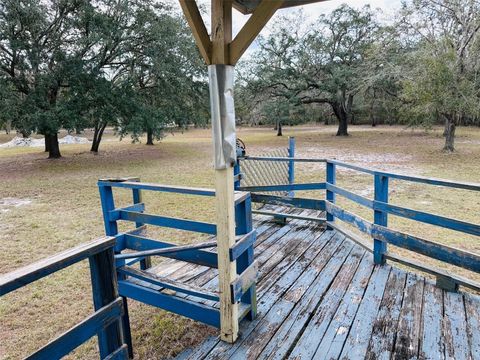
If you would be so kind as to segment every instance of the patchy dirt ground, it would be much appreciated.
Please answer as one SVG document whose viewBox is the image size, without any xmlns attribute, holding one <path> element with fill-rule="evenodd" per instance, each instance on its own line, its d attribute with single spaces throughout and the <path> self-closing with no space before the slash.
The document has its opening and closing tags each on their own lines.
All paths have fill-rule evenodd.
<svg viewBox="0 0 480 360">
<path fill-rule="evenodd" d="M 90 153 L 88 144 L 75 144 L 62 147 L 63 159 L 49 161 L 41 148 L 0 148 L 0 273 L 5 273 L 21 266 L 102 235 L 103 226 L 96 182 L 98 178 L 118 176 L 139 176 L 145 181 L 189 186 L 212 187 L 213 178 L 210 130 L 197 129 L 168 136 L 162 143 L 152 146 L 133 144 L 127 138 L 120 142 L 108 134 L 97 156 Z M 400 127 L 352 127 L 350 136 L 344 139 L 334 136 L 336 128 L 329 126 L 284 128 L 284 137 L 277 137 L 272 129 L 239 129 L 239 137 L 246 142 L 248 154 L 259 154 L 287 145 L 287 136 L 296 136 L 299 156 L 338 159 L 366 166 L 399 172 L 476 182 L 480 182 L 480 128 L 458 128 L 457 152 L 453 154 L 441 153 L 443 142 L 440 128 L 429 132 L 406 130 Z M 91 296 L 87 263 L 81 263 L 0 299 L 0 359 L 17 359 L 23 357 L 82 319 L 92 311 Z M 137 359 L 155 359 L 173 356 L 215 330 L 142 304 L 132 302 L 131 313 L 135 350 Z M 389 192 L 393 203 L 479 223 L 480 194 L 459 190 L 442 189 L 392 180 Z M 146 193 L 144 198 L 150 212 L 206 221 L 212 219 L 214 203 L 211 199 L 163 194 Z M 413 225 L 408 220 L 392 217 L 389 223 L 399 229 L 448 244 L 480 252 L 478 239 L 426 226 Z M 338 179 L 340 185 L 366 196 L 372 196 L 373 178 L 351 171 L 342 171 Z M 298 182 L 324 180 L 324 166 L 317 164 L 301 164 L 296 170 Z M 159 230 L 154 233 L 162 239 L 182 243 L 196 241 L 200 238 L 173 231 Z M 90 341 L 73 354 L 71 358 L 96 358 L 96 341 Z M 366 218 L 372 218 L 370 212 L 346 201 L 342 205 L 359 212 Z M 127 202 L 131 195 L 121 192 L 118 202 Z M 5 143 L 14 137 L 1 134 L 0 143 Z M 322 192 L 307 195 L 324 197 Z"/>
</svg>

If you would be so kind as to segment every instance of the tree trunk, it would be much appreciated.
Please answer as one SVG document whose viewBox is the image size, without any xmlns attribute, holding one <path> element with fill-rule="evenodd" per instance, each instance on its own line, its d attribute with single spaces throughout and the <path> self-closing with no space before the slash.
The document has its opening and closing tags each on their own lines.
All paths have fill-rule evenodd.
<svg viewBox="0 0 480 360">
<path fill-rule="evenodd" d="M 52 135 L 46 135 L 45 137 L 46 147 L 48 147 L 49 156 L 47 157 L 50 159 L 60 158 L 61 156 L 58 140 L 58 134 L 56 133 Z"/>
<path fill-rule="evenodd" d="M 105 129 L 107 125 L 106 123 L 99 124 L 97 123 L 94 128 L 94 135 L 90 151 L 96 153 L 98 153 L 100 143 Z"/>
<path fill-rule="evenodd" d="M 21 133 L 23 138 L 28 138 L 30 136 L 30 132 L 26 130 L 20 130 L 20 134 Z"/>
<path fill-rule="evenodd" d="M 349 121 L 353 126 L 355 122 L 355 119 L 354 114 L 352 110 L 353 106 L 353 95 L 349 93 L 348 98 L 345 104 L 345 111 L 347 118 L 347 122 L 349 119 Z M 343 96 L 344 98 L 345 96 L 345 92 Z"/>
<path fill-rule="evenodd" d="M 334 113 L 337 118 L 339 122 L 339 125 L 336 136 L 348 136 L 348 119 L 347 114 L 343 106 L 337 102 L 331 105 L 333 109 Z"/>
<path fill-rule="evenodd" d="M 279 121 L 277 127 L 277 136 L 283 136 L 282 131 L 282 126 L 281 121 Z"/>
<path fill-rule="evenodd" d="M 446 117 L 445 116 L 444 130 L 442 135 L 443 137 L 447 137 L 448 130 L 449 126 L 449 119 Z"/>
<path fill-rule="evenodd" d="M 151 129 L 147 129 L 147 140 L 146 145 L 154 145 L 153 140 L 153 131 Z"/>
<path fill-rule="evenodd" d="M 376 94 L 375 87 L 373 90 L 373 95 L 370 102 L 369 113 L 370 120 L 372 128 L 373 127 L 377 126 L 374 111 L 375 100 Z"/>
<path fill-rule="evenodd" d="M 45 149 L 44 150 L 45 152 L 49 152 L 50 144 L 50 135 L 46 134 L 44 136 Z"/>
<path fill-rule="evenodd" d="M 455 150 L 454 147 L 455 131 L 456 127 L 455 120 L 455 116 L 449 115 L 450 116 L 446 116 L 445 135 L 445 145 L 443 149 L 444 151 L 448 152 L 452 152 Z"/>
<path fill-rule="evenodd" d="M 54 129 L 56 130 L 51 130 L 45 131 L 45 149 L 49 154 L 48 158 L 50 159 L 57 158 L 61 157 L 58 140 L 58 129 Z M 55 108 L 57 99 L 58 91 L 58 87 L 54 87 L 49 89 L 48 96 L 49 103 L 51 108 Z"/>
</svg>

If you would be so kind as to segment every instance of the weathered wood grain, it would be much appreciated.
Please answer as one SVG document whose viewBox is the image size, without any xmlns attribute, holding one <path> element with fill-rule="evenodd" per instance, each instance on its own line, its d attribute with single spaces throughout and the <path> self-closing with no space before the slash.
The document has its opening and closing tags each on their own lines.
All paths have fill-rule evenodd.
<svg viewBox="0 0 480 360">
<path fill-rule="evenodd" d="M 374 322 L 377 316 L 380 303 L 382 299 L 386 283 L 391 269 L 386 265 L 381 266 L 376 266 L 368 285 L 367 289 L 364 295 L 364 300 L 360 305 L 342 351 L 340 358 L 345 359 L 351 358 L 354 359 L 362 359 L 365 357 Z"/>
<path fill-rule="evenodd" d="M 402 307 L 401 311 L 393 357 L 392 358 L 397 360 L 413 359 L 417 359 L 419 354 L 419 344 L 421 336 L 422 308 L 424 284 L 424 279 L 413 274 L 409 273 L 407 279 Z"/>
<path fill-rule="evenodd" d="M 461 293 L 444 292 L 444 309 L 445 315 L 444 319 L 445 349 L 445 359 L 468 359 L 470 356 L 470 348 L 467 337 L 467 324 L 465 316 L 465 308 L 463 296 Z"/>
<path fill-rule="evenodd" d="M 423 308 L 423 325 L 422 338 L 420 348 L 419 358 L 424 359 L 439 360 L 444 359 L 444 341 L 442 325 L 443 325 L 443 294 L 441 289 L 437 288 L 434 284 L 429 281 L 426 281 L 424 289 Z"/>
<path fill-rule="evenodd" d="M 338 358 L 341 352 L 358 309 L 363 299 L 363 296 L 368 284 L 373 271 L 374 266 L 371 257 L 367 254 L 365 254 L 338 308 L 315 353 L 314 359 L 329 358 Z"/>
<path fill-rule="evenodd" d="M 479 296 L 471 294 L 464 294 L 466 314 L 467 324 L 467 336 L 468 336 L 472 359 L 476 360 L 480 359 L 480 300 Z"/>
<path fill-rule="evenodd" d="M 285 226 L 273 225 L 268 221 L 261 223 L 260 243 L 256 249 L 256 257 L 260 265 L 260 275 L 257 283 L 258 295 L 258 318 L 252 322 L 244 320 L 240 327 L 240 337 L 234 345 L 221 342 L 218 337 L 207 338 L 202 344 L 181 354 L 180 359 L 284 359 L 306 351 L 305 346 L 313 348 L 314 352 L 303 353 L 302 359 L 388 359 L 442 359 L 445 353 L 438 344 L 438 339 L 445 339 L 445 329 L 465 335 L 451 341 L 454 359 L 462 359 L 465 354 L 478 360 L 480 352 L 480 298 L 474 295 L 452 294 L 453 305 L 450 311 L 444 310 L 443 300 L 444 292 L 420 276 L 388 266 L 374 267 L 372 255 L 368 252 L 356 261 L 357 267 L 353 266 L 352 254 L 366 252 L 363 248 L 347 240 L 335 230 L 326 231 L 309 221 L 290 220 Z M 215 271 L 210 269 L 198 275 L 192 269 L 180 271 L 180 276 L 204 288 L 216 287 L 217 281 Z M 324 320 L 323 334 L 318 336 L 310 331 L 316 315 L 322 309 L 328 315 Z M 464 298 L 463 308 L 459 299 Z"/>
<path fill-rule="evenodd" d="M 339 258 L 341 265 L 338 272 L 334 273 L 335 276 L 331 285 L 326 292 L 324 296 L 313 300 L 319 304 L 313 308 L 314 312 L 289 357 L 291 359 L 299 359 L 312 358 L 317 350 L 320 341 L 323 337 L 337 309 L 364 254 L 364 249 L 354 248 L 348 257 Z M 354 246 L 349 242 L 347 242 L 351 249 Z M 312 341 L 313 338 L 317 341 Z M 321 302 L 317 302 L 321 299 Z"/>
<path fill-rule="evenodd" d="M 393 268 L 389 276 L 384 294 L 377 317 L 373 325 L 372 336 L 369 343 L 369 347 L 367 351 L 366 359 L 373 360 L 390 360 L 395 342 L 395 341 L 405 285 L 406 281 L 406 272 Z"/>
</svg>

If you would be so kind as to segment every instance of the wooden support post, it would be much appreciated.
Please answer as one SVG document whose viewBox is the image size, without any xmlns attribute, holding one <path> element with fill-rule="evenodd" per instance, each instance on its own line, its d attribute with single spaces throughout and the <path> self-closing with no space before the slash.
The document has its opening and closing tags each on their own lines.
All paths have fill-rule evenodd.
<svg viewBox="0 0 480 360">
<path fill-rule="evenodd" d="M 333 163 L 327 162 L 326 165 L 326 182 L 331 184 L 334 185 L 336 184 L 336 165 Z M 332 203 L 335 203 L 335 193 L 329 190 L 326 190 L 326 201 L 328 201 Z M 327 222 L 333 222 L 335 217 L 331 214 L 327 212 L 326 216 Z M 332 228 L 328 226 L 327 227 L 328 230 L 332 230 Z"/>
<path fill-rule="evenodd" d="M 294 184 L 295 179 L 294 172 L 295 162 L 291 159 L 288 164 L 288 172 L 289 184 Z M 295 157 L 295 137 L 289 137 L 288 157 L 293 158 Z M 295 193 L 293 190 L 289 192 L 289 197 L 294 197 Z"/>
<path fill-rule="evenodd" d="M 381 202 L 388 203 L 388 177 L 386 176 L 375 174 L 374 177 L 374 199 Z M 383 264 L 386 262 L 385 255 L 387 251 L 387 243 L 378 239 L 374 239 L 374 264 Z M 388 213 L 380 210 L 374 210 L 374 223 L 386 227 L 388 218 Z"/>
<path fill-rule="evenodd" d="M 97 310 L 109 304 L 119 297 L 118 291 L 113 249 L 109 248 L 89 258 L 91 275 L 94 308 Z M 98 336 L 100 355 L 102 359 L 107 357 L 111 353 L 117 350 L 123 344 L 122 337 L 122 322 L 116 321 L 100 332 Z"/>
<path fill-rule="evenodd" d="M 110 219 L 110 211 L 114 210 L 115 206 L 112 188 L 111 186 L 99 186 L 100 195 L 105 229 L 106 235 L 113 236 L 118 234 L 118 228 L 117 221 Z M 131 334 L 129 318 L 128 305 L 127 298 L 122 296 L 123 301 L 124 315 L 123 313 L 122 318 L 123 336 L 124 342 L 128 347 L 129 358 L 133 358 L 133 344 Z M 136 196 L 134 192 L 133 198 L 134 202 L 138 200 L 139 192 Z"/>
<path fill-rule="evenodd" d="M 235 243 L 234 174 L 232 164 L 227 164 L 227 169 L 215 169 L 217 241 L 220 303 L 221 339 L 227 342 L 234 343 L 238 336 L 238 324 L 239 308 L 238 303 L 232 303 L 232 297 L 230 284 L 236 279 L 236 261 L 230 262 L 229 250 Z M 212 18 L 212 65 L 229 65 L 229 45 L 232 39 L 232 0 L 212 0 L 211 4 L 212 8 L 211 14 Z"/>
<path fill-rule="evenodd" d="M 230 249 L 235 243 L 235 224 L 234 201 L 234 185 L 232 168 L 228 168 L 221 170 L 215 170 L 216 186 L 216 203 L 218 264 L 219 280 L 220 304 L 221 330 L 221 339 L 225 341 L 233 343 L 238 337 L 238 304 L 232 304 L 231 300 L 232 298 L 230 284 L 236 279 L 236 261 L 231 262 L 229 254 Z"/>
</svg>

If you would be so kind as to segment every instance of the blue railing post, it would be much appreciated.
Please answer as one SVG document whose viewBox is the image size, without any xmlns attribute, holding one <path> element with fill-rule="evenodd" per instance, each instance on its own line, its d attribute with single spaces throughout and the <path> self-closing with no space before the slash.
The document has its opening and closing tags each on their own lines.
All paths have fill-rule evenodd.
<svg viewBox="0 0 480 360">
<path fill-rule="evenodd" d="M 110 211 L 114 210 L 115 206 L 112 188 L 111 186 L 100 185 L 99 188 L 102 210 L 106 235 L 110 236 L 114 236 L 118 234 L 118 229 L 117 220 L 110 220 Z M 128 305 L 127 298 L 122 296 L 123 301 L 124 313 L 122 317 L 123 331 L 124 341 L 128 347 L 129 357 L 133 359 L 133 344 L 131 336 L 131 332 L 129 318 Z M 135 191 L 133 194 L 133 201 L 140 200 L 140 193 L 135 194 Z"/>
<path fill-rule="evenodd" d="M 89 258 L 91 276 L 92 288 L 94 307 L 96 311 L 114 301 L 119 297 L 117 283 L 113 248 L 109 248 Z M 98 333 L 98 340 L 101 360 L 105 358 L 110 354 L 118 349 L 123 344 L 122 337 L 122 325 L 121 321 L 116 321 Z"/>
<path fill-rule="evenodd" d="M 295 178 L 294 172 L 295 162 L 291 159 L 288 164 L 288 174 L 289 184 L 294 184 Z M 295 137 L 289 137 L 288 157 L 293 158 L 295 157 Z M 294 197 L 295 193 L 293 190 L 289 192 L 289 197 Z"/>
<path fill-rule="evenodd" d="M 253 230 L 251 206 L 251 199 L 250 195 L 244 201 L 236 205 L 235 214 L 236 212 L 236 224 L 237 228 L 236 231 L 237 235 L 242 235 L 247 234 Z M 236 265 L 237 267 L 237 274 L 242 274 L 254 261 L 254 244 L 252 244 L 243 254 L 238 257 Z M 248 320 L 253 320 L 256 316 L 257 311 L 256 300 L 256 283 L 250 287 L 250 288 L 242 297 L 242 302 L 251 305 L 251 309 L 247 316 Z"/>
<path fill-rule="evenodd" d="M 374 200 L 386 203 L 388 203 L 388 177 L 383 175 L 375 174 L 374 177 Z M 374 264 L 384 264 L 386 260 L 384 255 L 385 255 L 387 250 L 387 246 L 386 242 L 374 238 Z M 378 210 L 374 210 L 374 223 L 383 226 L 387 226 L 388 222 L 388 213 L 383 211 Z"/>
<path fill-rule="evenodd" d="M 142 202 L 142 193 L 140 189 L 132 189 L 133 200 L 133 204 L 143 203 Z M 146 257 L 140 261 L 140 268 L 141 270 L 145 270 L 151 267 L 151 257 Z M 135 224 L 137 228 L 138 228 L 144 225 L 143 223 L 137 222 Z M 132 179 L 129 181 L 140 182 L 140 178 L 134 178 L 136 179 Z"/>
<path fill-rule="evenodd" d="M 106 186 L 100 185 L 99 188 L 102 210 L 104 220 L 105 232 L 107 236 L 113 236 L 117 234 L 118 230 L 117 221 L 110 219 L 110 211 L 115 209 L 112 187 L 110 186 Z"/>
<path fill-rule="evenodd" d="M 331 184 L 334 185 L 336 184 L 336 166 L 334 163 L 328 162 L 326 164 L 326 182 Z M 333 203 L 335 203 L 335 194 L 334 192 L 327 189 L 326 192 L 326 201 Z M 327 212 L 326 216 L 327 222 L 333 222 L 334 220 L 334 216 L 330 213 Z M 332 230 L 332 228 L 327 226 L 327 229 Z"/>
<path fill-rule="evenodd" d="M 241 186 L 240 173 L 241 172 L 240 165 L 240 161 L 237 156 L 237 160 L 234 166 L 234 176 L 238 176 L 238 177 L 234 182 L 234 188 L 235 190 L 239 188 Z"/>
</svg>

